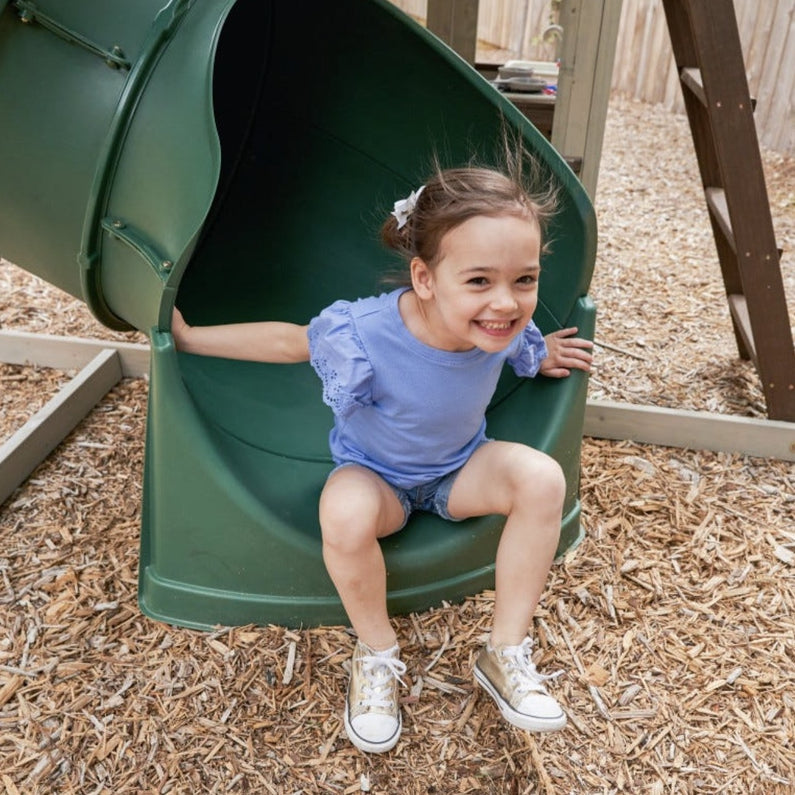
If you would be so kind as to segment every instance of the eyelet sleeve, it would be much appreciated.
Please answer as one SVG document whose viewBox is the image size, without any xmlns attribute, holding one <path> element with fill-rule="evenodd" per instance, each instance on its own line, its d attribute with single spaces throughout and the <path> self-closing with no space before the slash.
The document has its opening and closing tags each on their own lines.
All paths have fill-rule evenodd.
<svg viewBox="0 0 795 795">
<path fill-rule="evenodd" d="M 310 321 L 309 332 L 310 362 L 323 383 L 323 400 L 339 418 L 345 418 L 358 406 L 366 406 L 372 402 L 371 393 L 372 367 L 362 343 L 357 333 L 349 302 L 340 300 L 325 309 L 315 318 Z"/>
<path fill-rule="evenodd" d="M 508 358 L 508 362 L 519 377 L 534 377 L 539 371 L 542 361 L 547 357 L 548 353 L 544 337 L 535 324 L 531 321 L 517 339 L 517 352 Z"/>
</svg>

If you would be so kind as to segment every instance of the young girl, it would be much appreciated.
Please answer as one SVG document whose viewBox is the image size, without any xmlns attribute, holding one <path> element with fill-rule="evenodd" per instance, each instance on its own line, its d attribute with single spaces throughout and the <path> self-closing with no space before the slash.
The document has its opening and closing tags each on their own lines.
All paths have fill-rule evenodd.
<svg viewBox="0 0 795 795">
<path fill-rule="evenodd" d="M 323 383 L 323 398 L 335 414 L 329 443 L 336 466 L 324 486 L 319 506 L 324 562 L 357 636 L 344 715 L 347 734 L 357 749 L 383 753 L 396 745 L 402 728 L 397 686 L 406 670 L 387 611 L 385 563 L 378 540 L 403 528 L 412 510 L 432 511 L 453 522 L 490 513 L 507 516 L 496 555 L 496 595 L 491 636 L 476 662 L 474 675 L 510 723 L 535 732 L 562 729 L 567 719 L 532 662 L 528 631 L 559 541 L 565 485 L 561 467 L 548 455 L 518 443 L 488 440 L 484 415 L 505 361 L 521 376 L 567 377 L 572 368 L 590 371 L 592 346 L 570 327 L 543 337 L 532 321 L 538 298 L 543 227 L 554 208 L 553 199 L 532 197 L 518 180 L 488 168 L 439 170 L 424 187 L 398 203 L 382 228 L 382 241 L 406 257 L 411 285 L 376 297 L 332 303 L 306 326 L 280 322 L 260 322 L 191 328 L 175 309 L 172 330 L 178 349 L 192 353 L 276 363 L 310 361 Z"/>
</svg>

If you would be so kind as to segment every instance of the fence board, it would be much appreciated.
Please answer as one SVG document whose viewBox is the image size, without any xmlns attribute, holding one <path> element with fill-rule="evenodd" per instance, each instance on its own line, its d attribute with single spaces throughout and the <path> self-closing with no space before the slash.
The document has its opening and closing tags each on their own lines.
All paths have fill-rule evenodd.
<svg viewBox="0 0 795 795">
<path fill-rule="evenodd" d="M 795 154 L 795 31 L 791 22 L 788 31 L 788 41 L 785 50 L 785 55 L 782 59 L 778 84 L 780 92 L 780 97 L 777 102 L 785 111 L 779 114 L 777 119 L 778 131 L 776 139 L 778 143 L 776 147 L 779 151 Z"/>
<path fill-rule="evenodd" d="M 780 138 L 783 133 L 784 114 L 780 111 L 787 107 L 788 99 L 791 104 L 792 94 L 785 96 L 782 89 L 787 85 L 787 77 L 791 78 L 791 68 L 788 74 L 783 68 L 787 57 L 786 46 L 790 37 L 792 20 L 792 8 L 790 8 L 788 18 L 777 18 L 769 35 L 769 40 L 762 68 L 758 107 L 762 109 L 763 115 L 758 124 L 774 139 Z"/>
</svg>

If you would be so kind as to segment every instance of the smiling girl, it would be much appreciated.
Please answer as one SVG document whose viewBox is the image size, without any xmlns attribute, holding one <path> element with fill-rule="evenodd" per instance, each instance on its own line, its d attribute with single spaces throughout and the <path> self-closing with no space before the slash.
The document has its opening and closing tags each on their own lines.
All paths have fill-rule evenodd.
<svg viewBox="0 0 795 795">
<path fill-rule="evenodd" d="M 414 510 L 432 511 L 453 522 L 492 513 L 507 517 L 496 555 L 496 597 L 491 635 L 476 662 L 474 674 L 509 723 L 531 731 L 552 731 L 566 726 L 565 714 L 546 688 L 531 659 L 532 642 L 528 634 L 558 543 L 566 482 L 558 464 L 544 453 L 518 443 L 489 440 L 484 416 L 505 362 L 520 376 L 566 377 L 573 368 L 590 371 L 592 344 L 568 328 L 543 336 L 531 319 L 537 304 L 543 229 L 554 210 L 553 198 L 532 196 L 520 180 L 486 168 L 440 170 L 410 198 L 398 201 L 382 229 L 382 240 L 406 259 L 410 284 L 377 297 L 332 303 L 306 326 L 271 321 L 192 328 L 175 309 L 172 330 L 177 348 L 192 353 L 278 363 L 310 361 L 323 383 L 323 398 L 335 415 L 329 443 L 335 464 L 321 495 L 319 509 L 324 561 L 357 636 L 344 715 L 346 731 L 353 745 L 366 752 L 388 752 L 398 741 L 402 726 L 397 687 L 406 669 L 387 610 L 385 562 L 378 540 L 400 530 Z"/>
</svg>

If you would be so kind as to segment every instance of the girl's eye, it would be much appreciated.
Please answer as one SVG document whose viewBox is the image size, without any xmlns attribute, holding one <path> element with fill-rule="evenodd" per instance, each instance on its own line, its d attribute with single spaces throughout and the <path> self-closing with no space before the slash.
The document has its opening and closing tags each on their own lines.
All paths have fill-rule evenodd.
<svg viewBox="0 0 795 795">
<path fill-rule="evenodd" d="M 480 277 L 471 277 L 466 283 L 475 286 L 484 286 L 488 284 L 486 277 L 478 276 Z"/>
<path fill-rule="evenodd" d="M 528 274 L 521 277 L 516 281 L 522 285 L 533 285 L 537 283 L 538 279 L 538 275 L 532 275 Z"/>
</svg>

